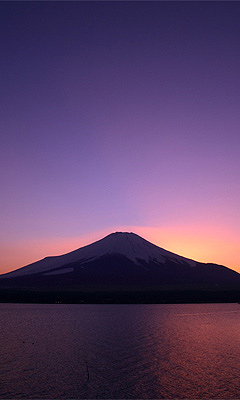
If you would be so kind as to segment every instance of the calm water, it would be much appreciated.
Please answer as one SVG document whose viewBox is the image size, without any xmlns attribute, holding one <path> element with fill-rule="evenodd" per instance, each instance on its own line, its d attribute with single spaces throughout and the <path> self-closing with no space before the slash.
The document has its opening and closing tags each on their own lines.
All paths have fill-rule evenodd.
<svg viewBox="0 0 240 400">
<path fill-rule="evenodd" d="M 186 398 L 191 399 L 240 399 L 240 304 L 162 305 L 52 305 L 0 304 L 0 337 L 1 345 L 0 368 L 0 398 L 29 399 L 51 399 L 55 398 L 66 399 L 72 398 L 77 399 L 172 399 Z"/>
</svg>

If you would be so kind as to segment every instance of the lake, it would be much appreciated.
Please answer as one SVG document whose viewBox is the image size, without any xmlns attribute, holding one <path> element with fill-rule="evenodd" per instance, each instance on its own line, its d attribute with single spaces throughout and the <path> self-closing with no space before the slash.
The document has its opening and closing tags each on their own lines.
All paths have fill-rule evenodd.
<svg viewBox="0 0 240 400">
<path fill-rule="evenodd" d="M 0 337 L 1 345 L 0 368 L 0 399 L 11 399 L 171 399 L 240 399 L 240 304 L 116 305 L 13 304 L 0 304 Z"/>
</svg>

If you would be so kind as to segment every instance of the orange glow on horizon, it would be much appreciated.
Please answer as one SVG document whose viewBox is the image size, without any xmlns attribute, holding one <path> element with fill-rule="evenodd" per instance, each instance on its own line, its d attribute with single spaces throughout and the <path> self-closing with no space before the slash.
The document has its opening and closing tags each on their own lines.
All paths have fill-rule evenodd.
<svg viewBox="0 0 240 400">
<path fill-rule="evenodd" d="M 151 242 L 172 252 L 194 260 L 205 263 L 214 263 L 226 266 L 239 272 L 240 272 L 240 261 L 239 238 L 230 234 L 230 233 L 225 230 L 213 229 L 212 228 L 204 229 L 189 227 L 173 227 L 169 228 L 165 228 L 161 229 L 157 228 L 146 228 L 146 232 L 145 236 Z"/>
<path fill-rule="evenodd" d="M 133 232 L 141 236 L 145 239 L 169 251 L 200 262 L 221 264 L 235 270 L 240 273 L 240 262 L 239 237 L 223 228 L 182 226 L 160 227 L 121 226 L 90 233 L 79 237 L 40 239 L 32 239 L 23 241 L 19 241 L 13 244 L 8 243 L 0 248 L 1 256 L 0 273 L 8 272 L 29 264 L 48 256 L 52 256 L 64 254 L 89 244 L 102 238 L 112 232 L 119 231 L 124 231 Z"/>
</svg>

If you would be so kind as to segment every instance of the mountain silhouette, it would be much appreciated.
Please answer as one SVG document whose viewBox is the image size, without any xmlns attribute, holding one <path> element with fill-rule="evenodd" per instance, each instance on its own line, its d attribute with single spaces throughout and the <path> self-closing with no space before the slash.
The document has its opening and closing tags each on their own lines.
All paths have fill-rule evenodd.
<svg viewBox="0 0 240 400">
<path fill-rule="evenodd" d="M 224 266 L 208 263 L 201 263 L 178 255 L 165 250 L 153 244 L 134 233 L 122 232 L 117 232 L 109 235 L 100 240 L 71 252 L 60 256 L 48 257 L 6 274 L 0 275 L 0 287 L 22 288 L 27 289 L 31 288 L 67 290 L 71 289 L 80 290 L 93 290 L 97 291 L 118 289 L 125 290 L 157 290 L 168 287 L 189 288 L 213 288 L 240 287 L 240 274 Z"/>
</svg>

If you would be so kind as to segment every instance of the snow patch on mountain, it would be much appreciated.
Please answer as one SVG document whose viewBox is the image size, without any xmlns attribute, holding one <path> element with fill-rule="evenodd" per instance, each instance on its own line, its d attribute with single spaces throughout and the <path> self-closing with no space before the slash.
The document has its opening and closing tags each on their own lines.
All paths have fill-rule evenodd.
<svg viewBox="0 0 240 400">
<path fill-rule="evenodd" d="M 55 271 L 46 272 L 43 274 L 44 276 L 53 275 L 65 274 L 66 273 L 72 272 L 75 270 L 72 268 L 61 268 L 63 269 L 53 270 Z"/>
</svg>

